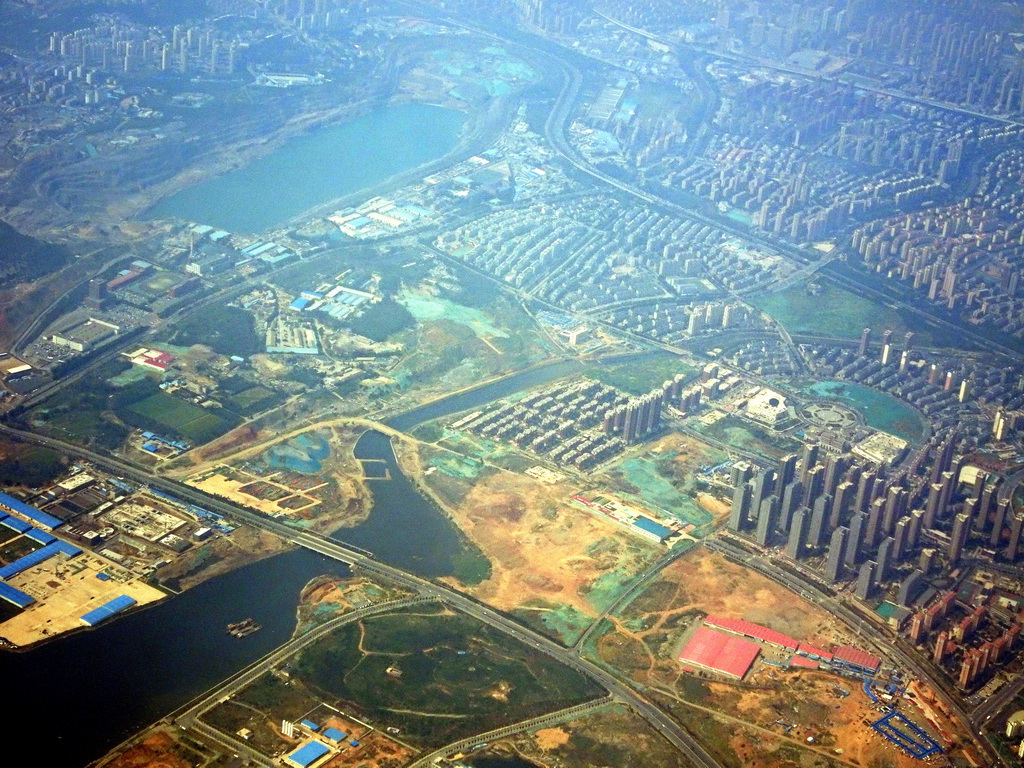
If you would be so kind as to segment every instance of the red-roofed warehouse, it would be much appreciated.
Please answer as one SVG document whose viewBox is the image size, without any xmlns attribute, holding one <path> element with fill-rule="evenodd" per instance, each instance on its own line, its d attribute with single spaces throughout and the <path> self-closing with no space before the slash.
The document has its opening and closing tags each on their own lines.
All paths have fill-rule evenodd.
<svg viewBox="0 0 1024 768">
<path fill-rule="evenodd" d="M 740 679 L 746 675 L 761 649 L 755 643 L 722 634 L 700 626 L 680 654 L 679 661 Z"/>
<path fill-rule="evenodd" d="M 873 674 L 877 672 L 881 664 L 881 659 L 865 651 L 849 646 L 838 646 L 833 651 L 832 664 L 836 666 L 851 668 L 857 671 L 864 671 Z"/>
<path fill-rule="evenodd" d="M 705 620 L 706 625 L 749 637 L 756 640 L 774 645 L 790 651 L 796 651 L 800 643 L 792 638 L 776 631 L 744 620 L 730 618 L 714 615 L 708 615 Z"/>
<path fill-rule="evenodd" d="M 822 649 L 811 646 L 801 642 L 798 647 L 797 652 L 803 656 L 807 656 L 813 659 L 819 659 L 827 661 L 831 661 L 832 657 L 831 653 Z"/>
</svg>

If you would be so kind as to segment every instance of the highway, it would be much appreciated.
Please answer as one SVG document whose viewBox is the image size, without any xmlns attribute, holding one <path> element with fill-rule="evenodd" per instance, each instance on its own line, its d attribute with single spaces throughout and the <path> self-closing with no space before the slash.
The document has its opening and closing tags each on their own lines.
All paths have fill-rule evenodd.
<svg viewBox="0 0 1024 768">
<path fill-rule="evenodd" d="M 421 757 L 407 767 L 410 768 L 429 768 L 439 759 L 470 750 L 475 746 L 511 736 L 522 732 L 547 728 L 577 719 L 605 707 L 614 702 L 611 696 L 571 707 L 460 740 Z"/>
<path fill-rule="evenodd" d="M 171 494 L 181 499 L 221 514 L 233 520 L 275 533 L 283 539 L 367 572 L 378 574 L 417 593 L 422 598 L 437 600 L 507 634 L 517 640 L 531 646 L 593 680 L 618 701 L 625 704 L 646 720 L 698 768 L 721 768 L 716 760 L 687 732 L 662 710 L 602 667 L 583 658 L 573 649 L 563 646 L 506 615 L 444 585 L 426 580 L 377 560 L 365 552 L 318 534 L 293 529 L 277 521 L 239 507 L 198 490 L 124 461 L 54 439 L 0 425 L 0 434 L 22 441 L 51 448 L 72 455 L 77 455 L 114 474 Z"/>
</svg>

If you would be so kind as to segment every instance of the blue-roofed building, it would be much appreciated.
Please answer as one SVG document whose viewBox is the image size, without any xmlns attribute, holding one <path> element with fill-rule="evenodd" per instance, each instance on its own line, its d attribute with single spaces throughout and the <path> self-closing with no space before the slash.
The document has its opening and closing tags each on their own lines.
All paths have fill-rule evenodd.
<svg viewBox="0 0 1024 768">
<path fill-rule="evenodd" d="M 311 301 L 309 298 L 299 297 L 289 304 L 289 309 L 296 311 L 303 311 L 310 305 Z"/>
<path fill-rule="evenodd" d="M 317 741 L 312 741 L 285 757 L 286 761 L 300 768 L 307 768 L 318 761 L 330 752 L 330 749 L 322 743 Z"/>
<path fill-rule="evenodd" d="M 56 541 L 56 537 L 49 533 L 36 528 L 32 528 L 24 534 L 27 536 L 43 545 L 47 545 Z"/>
<path fill-rule="evenodd" d="M 263 243 L 259 246 L 248 252 L 248 255 L 252 256 L 257 257 L 265 253 L 270 250 L 276 246 L 276 244 L 272 242 L 268 243 Z"/>
<path fill-rule="evenodd" d="M 51 529 L 56 528 L 63 524 L 61 520 L 37 509 L 5 493 L 0 493 L 0 508 L 19 514 L 32 520 L 45 528 Z"/>
<path fill-rule="evenodd" d="M 25 522 L 17 518 L 9 516 L 0 522 L 1 524 L 19 533 L 25 533 L 32 529 L 32 526 Z"/>
<path fill-rule="evenodd" d="M 11 563 L 0 568 L 0 579 L 7 579 L 20 573 L 40 563 L 57 554 L 57 549 L 54 542 L 26 555 Z"/>
<path fill-rule="evenodd" d="M 126 595 L 121 595 L 80 617 L 82 622 L 89 626 L 94 626 L 135 605 L 138 601 Z"/>
<path fill-rule="evenodd" d="M 338 744 L 344 741 L 347 737 L 347 733 L 333 727 L 328 727 L 321 733 L 322 737 L 331 742 Z"/>
<path fill-rule="evenodd" d="M 67 542 L 60 540 L 56 540 L 47 546 L 48 548 L 52 547 L 54 550 L 63 554 L 70 558 L 78 555 L 82 553 L 81 549 Z"/>
<path fill-rule="evenodd" d="M 81 553 L 81 549 L 61 540 L 54 540 L 35 552 L 30 553 L 7 565 L 0 568 L 0 579 L 6 579 L 30 568 L 37 564 L 42 562 L 58 553 L 64 554 L 68 557 L 73 557 Z"/>
<path fill-rule="evenodd" d="M 285 249 L 281 249 L 272 253 L 266 253 L 259 256 L 259 258 L 267 264 L 274 265 L 288 259 L 292 256 L 291 252 Z"/>
<path fill-rule="evenodd" d="M 0 597 L 8 602 L 13 604 L 19 608 L 23 608 L 35 602 L 34 598 L 19 590 L 5 583 L 0 582 Z"/>
<path fill-rule="evenodd" d="M 673 534 L 673 530 L 644 516 L 640 516 L 633 521 L 632 525 L 633 529 L 650 540 L 662 543 Z"/>
<path fill-rule="evenodd" d="M 306 728 L 315 733 L 320 730 L 320 725 L 308 719 L 304 719 L 299 722 Z"/>
</svg>

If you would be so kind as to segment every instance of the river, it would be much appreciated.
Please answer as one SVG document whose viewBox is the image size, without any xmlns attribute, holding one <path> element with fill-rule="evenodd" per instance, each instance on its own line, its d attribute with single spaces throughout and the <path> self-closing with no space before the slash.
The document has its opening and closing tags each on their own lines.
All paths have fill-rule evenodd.
<svg viewBox="0 0 1024 768">
<path fill-rule="evenodd" d="M 0 676 L 7 692 L 0 700 L 3 721 L 17 724 L 19 742 L 29 745 L 40 763 L 57 768 L 81 768 L 135 732 L 192 699 L 288 640 L 294 630 L 297 596 L 304 583 L 322 574 L 347 574 L 346 565 L 303 549 L 291 551 L 250 565 L 204 583 L 176 597 L 93 630 L 64 637 L 27 653 L 0 653 Z M 238 639 L 228 636 L 225 625 L 251 616 L 264 627 L 260 632 Z"/>
<path fill-rule="evenodd" d="M 194 698 L 286 641 L 293 632 L 298 593 L 305 582 L 322 574 L 344 574 L 345 565 L 302 549 L 265 559 L 205 583 L 153 607 L 129 615 L 100 628 L 58 639 L 30 652 L 0 654 L 0 672 L 9 692 L 0 708 L 7 722 L 17 722 L 20 735 L 27 743 L 46 743 L 46 765 L 81 768 L 133 733 Z M 456 528 L 439 509 L 420 495 L 399 469 L 387 436 L 370 430 L 357 442 L 356 455 L 368 466 L 386 467 L 389 480 L 370 480 L 375 506 L 364 524 L 336 532 L 336 538 L 370 550 L 382 560 L 429 578 L 455 573 L 468 547 Z M 390 425 L 407 431 L 423 422 L 485 404 L 493 400 L 584 369 L 577 361 L 556 361 L 434 402 L 388 420 Z M 261 631 L 242 639 L 230 638 L 224 625 L 251 616 L 264 626 Z"/>
<path fill-rule="evenodd" d="M 456 147 L 465 117 L 461 112 L 428 104 L 408 103 L 386 106 L 345 123 L 324 127 L 286 141 L 281 147 L 243 167 L 179 191 L 158 202 L 147 214 L 153 217 L 175 217 L 200 222 L 232 232 L 255 233 L 279 226 L 298 214 L 329 201 L 384 181 L 396 174 L 438 159 Z"/>
</svg>

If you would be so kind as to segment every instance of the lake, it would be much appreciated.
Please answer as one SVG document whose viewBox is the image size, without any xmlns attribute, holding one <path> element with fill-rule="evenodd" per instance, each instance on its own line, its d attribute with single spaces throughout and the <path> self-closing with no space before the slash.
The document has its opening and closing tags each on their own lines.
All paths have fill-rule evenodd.
<svg viewBox="0 0 1024 768">
<path fill-rule="evenodd" d="M 924 433 L 924 423 L 916 410 L 906 403 L 894 397 L 866 386 L 852 382 L 823 381 L 809 387 L 803 392 L 813 396 L 838 400 L 850 406 L 862 414 L 868 426 L 883 431 L 910 442 L 920 441 Z"/>
<path fill-rule="evenodd" d="M 281 147 L 243 167 L 179 191 L 158 202 L 147 214 L 159 218 L 177 217 L 214 226 L 231 232 L 254 233 L 277 227 L 306 210 L 379 183 L 391 177 L 440 158 L 456 147 L 465 117 L 462 112 L 426 104 L 408 103 L 386 106 L 365 115 L 340 124 L 324 127 L 286 141 Z"/>
</svg>

